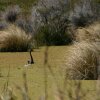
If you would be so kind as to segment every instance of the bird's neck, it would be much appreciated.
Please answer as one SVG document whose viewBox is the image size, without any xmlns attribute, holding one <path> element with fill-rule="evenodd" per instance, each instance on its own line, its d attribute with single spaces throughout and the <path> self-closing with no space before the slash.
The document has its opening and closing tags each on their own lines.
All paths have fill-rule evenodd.
<svg viewBox="0 0 100 100">
<path fill-rule="evenodd" d="M 33 58 L 31 52 L 32 51 L 30 51 L 31 63 L 31 64 L 35 62 L 33 62 Z"/>
</svg>

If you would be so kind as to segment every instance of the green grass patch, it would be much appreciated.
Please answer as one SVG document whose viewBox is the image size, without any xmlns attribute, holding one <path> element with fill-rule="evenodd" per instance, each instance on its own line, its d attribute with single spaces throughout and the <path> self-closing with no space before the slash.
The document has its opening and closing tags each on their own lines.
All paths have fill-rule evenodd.
<svg viewBox="0 0 100 100">
<path fill-rule="evenodd" d="M 45 95 L 45 87 L 44 80 L 45 82 L 44 69 L 44 57 L 45 47 L 40 47 L 42 48 L 36 49 L 32 53 L 35 63 L 36 64 L 34 64 L 28 68 L 25 68 L 24 65 L 26 64 L 29 57 L 29 53 L 28 52 L 24 52 L 18 53 L 20 52 L 12 53 L 0 53 L 0 71 L 1 75 L 0 80 L 0 94 L 2 94 L 4 89 L 5 83 L 7 82 L 8 78 L 7 79 L 8 71 L 9 71 L 9 77 L 8 86 L 12 88 L 15 95 L 16 96 L 18 97 L 18 100 L 21 100 L 21 96 L 20 91 L 15 88 L 15 84 L 17 84 L 19 86 L 23 87 L 23 76 L 22 78 L 23 71 L 25 71 L 26 69 L 28 87 L 29 89 L 29 95 L 31 98 L 31 100 L 39 100 L 40 97 Z M 65 72 L 64 63 L 64 57 L 66 53 L 66 56 L 69 51 L 70 46 L 50 46 L 48 52 L 48 64 L 50 65 L 55 77 L 55 78 L 53 77 L 48 68 L 46 69 L 47 75 L 47 86 L 48 100 L 55 100 L 54 97 L 55 97 L 55 93 L 57 86 L 57 84 L 62 91 L 63 89 L 63 85 Z M 84 100 L 89 100 L 89 98 L 93 98 L 96 94 L 96 86 L 95 88 L 96 81 L 82 81 L 82 89 L 85 91 L 89 91 L 87 95 L 86 94 L 85 99 L 81 99 Z M 67 94 L 68 89 L 71 88 L 70 90 L 74 91 L 73 92 L 73 96 L 75 96 L 75 86 L 74 81 L 67 81 L 66 86 L 64 89 L 65 93 Z M 64 97 L 67 98 L 67 95 Z M 9 69 L 9 67 L 10 68 L 10 72 Z M 70 100 L 72 99 L 67 99 Z M 65 100 L 67 100 L 66 98 Z"/>
</svg>

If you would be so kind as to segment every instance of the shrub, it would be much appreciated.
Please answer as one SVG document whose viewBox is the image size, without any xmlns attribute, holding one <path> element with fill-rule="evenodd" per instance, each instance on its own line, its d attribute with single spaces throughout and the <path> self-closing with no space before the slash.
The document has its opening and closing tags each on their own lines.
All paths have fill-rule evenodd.
<svg viewBox="0 0 100 100">
<path fill-rule="evenodd" d="M 18 16 L 20 12 L 20 9 L 18 5 L 13 5 L 15 6 L 9 6 L 6 10 L 4 14 L 4 20 L 6 20 L 8 22 L 12 23 L 16 21 Z"/>
<path fill-rule="evenodd" d="M 36 32 L 35 37 L 35 41 L 36 39 L 37 44 L 44 45 L 63 45 L 68 44 L 72 42 L 72 39 L 71 34 L 70 34 L 67 32 L 66 31 L 68 27 L 69 22 L 68 18 L 68 14 L 67 13 L 68 7 L 65 6 L 69 4 L 68 3 L 67 0 L 61 1 L 63 0 L 40 0 L 34 8 L 33 6 L 32 13 L 32 20 L 34 24 L 35 22 L 35 25 L 33 24 L 35 32 Z"/>
<path fill-rule="evenodd" d="M 32 47 L 32 36 L 30 35 L 28 35 L 23 31 L 17 27 L 13 25 L 11 26 L 6 30 L 0 32 L 1 33 L 0 38 L 0 51 L 14 52 L 18 51 L 19 52 L 26 51 Z"/>
<path fill-rule="evenodd" d="M 71 34 L 69 34 L 65 32 L 62 32 L 64 31 L 59 29 L 61 28 L 57 29 L 56 27 L 47 25 L 46 26 L 42 26 L 39 31 L 40 32 L 36 33 L 34 37 L 38 45 L 63 45 L 70 44 L 72 42 L 72 38 Z"/>
</svg>

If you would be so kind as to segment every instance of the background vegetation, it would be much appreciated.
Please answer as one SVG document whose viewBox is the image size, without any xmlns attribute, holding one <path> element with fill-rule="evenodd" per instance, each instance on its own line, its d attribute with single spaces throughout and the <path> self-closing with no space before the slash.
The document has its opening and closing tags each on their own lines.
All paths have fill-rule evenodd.
<svg viewBox="0 0 100 100">
<path fill-rule="evenodd" d="M 89 100 L 89 99 L 94 100 L 98 100 L 100 99 L 99 95 L 100 91 L 100 85 L 99 81 L 77 81 L 80 80 L 89 80 L 93 79 L 94 80 L 100 79 L 99 73 L 100 59 L 100 17 L 100 0 L 41 0 L 8 0 L 0 0 L 0 51 L 7 51 L 4 53 L 0 53 L 0 90 L 1 94 L 0 99 L 3 100 L 14 100 L 19 99 L 28 100 L 32 99 L 41 100 Z M 26 51 L 30 51 L 28 50 L 33 50 L 32 54 L 34 58 L 35 64 L 27 64 L 28 54 Z M 22 50 L 24 52 L 17 53 Z M 7 53 L 10 52 L 17 52 L 15 53 Z M 69 81 L 68 79 L 75 79 Z"/>
<path fill-rule="evenodd" d="M 100 4 L 99 6 L 99 1 L 91 0 L 88 1 L 88 0 L 83 1 L 79 0 L 73 0 L 69 1 L 67 0 L 63 1 L 59 0 L 55 0 L 49 1 L 51 0 L 46 0 L 32 1 L 30 0 L 26 3 L 22 1 L 17 0 L 15 1 L 10 0 L 6 6 L 7 1 L 3 0 L 5 1 L 0 1 L 2 6 L 0 7 L 5 9 L 1 9 L 1 14 L 0 29 L 5 28 L 7 27 L 9 23 L 17 25 L 19 27 L 27 33 L 25 34 L 31 34 L 34 39 L 34 44 L 38 46 L 41 45 L 64 45 L 71 44 L 74 40 L 75 35 L 74 33 L 74 29 L 80 27 L 84 27 L 92 23 L 97 20 L 99 20 L 100 16 L 99 10 Z M 12 3 L 16 3 L 16 5 L 14 4 Z M 35 2 L 35 6 L 34 4 Z M 7 11 L 6 9 L 7 7 Z"/>
</svg>

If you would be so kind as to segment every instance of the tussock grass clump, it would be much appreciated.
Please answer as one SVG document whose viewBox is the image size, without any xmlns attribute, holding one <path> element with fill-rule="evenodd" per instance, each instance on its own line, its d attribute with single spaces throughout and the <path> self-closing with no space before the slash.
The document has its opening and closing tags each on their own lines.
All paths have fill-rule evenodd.
<svg viewBox="0 0 100 100">
<path fill-rule="evenodd" d="M 18 51 L 19 52 L 26 51 L 31 48 L 32 38 L 32 36 L 28 34 L 27 35 L 24 31 L 17 27 L 13 25 L 12 25 L 8 27 L 8 29 L 1 31 L 0 32 L 0 51 L 14 52 Z"/>
<path fill-rule="evenodd" d="M 97 22 L 93 24 L 88 27 L 80 29 L 77 29 L 76 36 L 76 41 L 80 42 L 81 41 L 89 41 L 100 42 L 100 23 L 97 23 Z"/>
<path fill-rule="evenodd" d="M 66 77 L 68 77 L 70 79 L 79 79 L 77 80 L 84 79 L 97 79 L 97 72 L 98 74 L 97 70 L 99 59 L 98 61 L 99 56 L 100 48 L 96 43 L 91 43 L 87 42 L 83 41 L 85 42 L 76 43 L 72 46 L 69 52 L 69 56 L 70 57 L 66 58 L 66 64 L 67 68 Z M 99 44 L 100 46 L 100 43 Z"/>
<path fill-rule="evenodd" d="M 71 48 L 69 52 L 69 57 L 67 58 L 66 59 L 67 72 L 66 73 L 69 79 L 97 79 L 98 77 L 98 73 L 100 73 L 98 66 L 99 66 L 100 58 L 100 24 L 96 22 L 96 23 L 93 24 L 85 28 L 79 29 L 77 29 L 76 36 L 76 41 L 78 41 L 74 43 Z"/>
</svg>

